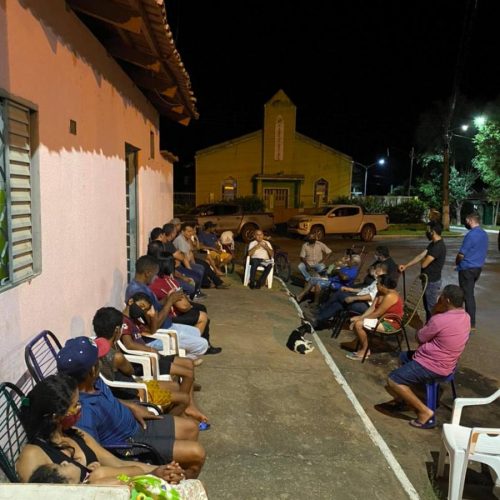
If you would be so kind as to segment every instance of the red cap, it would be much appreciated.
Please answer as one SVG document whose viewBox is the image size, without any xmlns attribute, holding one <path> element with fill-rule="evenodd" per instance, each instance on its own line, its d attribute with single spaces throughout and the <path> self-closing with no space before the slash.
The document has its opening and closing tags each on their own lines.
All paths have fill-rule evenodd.
<svg viewBox="0 0 500 500">
<path fill-rule="evenodd" d="M 105 338 L 99 337 L 94 339 L 95 344 L 97 345 L 98 351 L 98 357 L 101 358 L 108 354 L 111 348 L 111 346 L 109 340 Z"/>
</svg>

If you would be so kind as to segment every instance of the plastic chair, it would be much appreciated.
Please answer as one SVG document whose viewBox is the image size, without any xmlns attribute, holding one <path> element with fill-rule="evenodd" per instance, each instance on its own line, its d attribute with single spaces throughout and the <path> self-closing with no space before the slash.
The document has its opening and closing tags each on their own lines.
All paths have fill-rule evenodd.
<svg viewBox="0 0 500 500">
<path fill-rule="evenodd" d="M 368 335 L 368 347 L 363 356 L 362 362 L 365 361 L 367 353 L 370 349 L 370 340 L 374 335 L 378 335 L 383 338 L 396 337 L 399 350 L 401 351 L 401 337 L 404 338 L 408 351 L 410 348 L 407 333 L 407 329 L 413 322 L 419 313 L 425 317 L 423 310 L 423 297 L 427 286 L 428 280 L 427 275 L 421 273 L 413 282 L 407 295 L 403 308 L 403 318 L 388 313 L 384 317 L 380 318 L 374 328 L 365 328 Z M 400 327 L 395 330 L 384 332 L 377 331 L 378 324 L 385 319 L 390 319 L 396 321 Z"/>
<path fill-rule="evenodd" d="M 150 370 L 146 371 L 143 371 L 143 379 L 149 379 L 164 380 L 168 381 L 172 380 L 170 375 L 161 375 L 160 373 L 158 353 L 154 352 L 145 351 L 128 349 L 121 340 L 117 340 L 117 345 L 120 349 L 127 357 L 132 355 L 137 356 L 149 361 L 150 365 Z"/>
<path fill-rule="evenodd" d="M 0 384 L 0 467 L 10 482 L 19 482 L 15 466 L 17 460 L 23 447 L 27 442 L 27 436 L 20 420 L 20 410 L 21 402 L 24 397 L 24 393 L 13 384 L 7 382 Z"/>
<path fill-rule="evenodd" d="M 444 379 L 430 383 L 426 383 L 426 406 L 434 412 L 438 406 L 439 390 L 441 383 L 449 382 L 451 385 L 453 397 L 453 400 L 455 400 L 457 396 L 454 380 L 455 373 L 453 373 Z M 435 416 L 429 421 L 430 425 L 435 423 Z"/>
<path fill-rule="evenodd" d="M 250 279 L 250 272 L 251 268 L 250 261 L 250 257 L 247 255 L 245 263 L 245 270 L 243 284 L 244 286 L 248 286 Z M 272 288 L 274 269 L 274 260 L 270 259 L 272 262 L 271 266 L 272 266 L 271 270 L 268 275 L 266 280 L 266 284 L 268 288 Z M 256 269 L 259 271 L 264 271 L 265 267 L 261 265 Z"/>
<path fill-rule="evenodd" d="M 487 465 L 493 469 L 496 475 L 496 487 L 500 486 L 500 428 L 493 428 L 465 427 L 460 425 L 461 412 L 464 407 L 490 404 L 500 397 L 500 389 L 489 397 L 481 398 L 455 398 L 451 424 L 443 424 L 442 441 L 438 462 L 437 477 L 443 476 L 445 461 L 448 453 L 450 462 L 448 500 L 455 500 L 461 499 L 468 465 L 468 461 L 475 461 Z"/>
<path fill-rule="evenodd" d="M 61 343 L 51 331 L 44 330 L 32 339 L 25 347 L 25 359 L 26 365 L 31 376 L 35 382 L 39 382 L 48 376 L 57 373 L 57 368 L 56 355 L 62 347 Z"/>
</svg>

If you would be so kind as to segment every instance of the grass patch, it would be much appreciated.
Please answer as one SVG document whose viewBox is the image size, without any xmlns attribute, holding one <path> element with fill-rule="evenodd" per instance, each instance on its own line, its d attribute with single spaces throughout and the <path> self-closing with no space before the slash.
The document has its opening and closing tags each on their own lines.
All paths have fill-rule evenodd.
<svg viewBox="0 0 500 500">
<path fill-rule="evenodd" d="M 425 236 L 426 227 L 426 223 L 419 223 L 411 224 L 390 224 L 388 229 L 377 233 L 380 236 L 388 235 L 405 236 L 415 236 L 413 237 Z M 443 236 L 450 237 L 456 237 L 463 236 L 462 233 L 449 231 L 443 231 Z"/>
</svg>

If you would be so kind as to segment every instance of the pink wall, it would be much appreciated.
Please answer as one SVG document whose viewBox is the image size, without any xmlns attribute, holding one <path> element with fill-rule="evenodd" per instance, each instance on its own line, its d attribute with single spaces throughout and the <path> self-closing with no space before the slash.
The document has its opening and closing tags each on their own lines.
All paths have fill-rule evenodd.
<svg viewBox="0 0 500 500">
<path fill-rule="evenodd" d="M 104 305 L 120 307 L 126 282 L 125 142 L 139 148 L 138 197 L 140 248 L 143 252 L 147 244 L 147 234 L 153 226 L 162 224 L 172 217 L 172 166 L 159 154 L 158 116 L 154 109 L 117 64 L 62 0 L 43 2 L 36 0 L 0 0 L 0 89 L 38 105 L 39 146 L 34 158 L 39 162 L 42 244 L 42 273 L 31 281 L 0 293 L 0 380 L 16 381 L 24 372 L 23 350 L 26 341 L 43 329 L 51 329 L 60 339 L 92 333 L 91 320 L 96 309 Z M 150 130 L 155 131 L 155 160 L 149 159 Z M 76 120 L 78 129 L 76 136 L 69 133 L 69 119 Z"/>
</svg>

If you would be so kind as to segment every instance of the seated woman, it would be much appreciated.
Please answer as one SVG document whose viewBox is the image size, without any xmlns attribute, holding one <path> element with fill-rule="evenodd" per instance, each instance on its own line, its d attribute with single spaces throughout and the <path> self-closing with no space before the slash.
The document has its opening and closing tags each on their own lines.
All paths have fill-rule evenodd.
<svg viewBox="0 0 500 500">
<path fill-rule="evenodd" d="M 398 283 L 388 275 L 382 275 L 377 278 L 377 295 L 371 306 L 361 316 L 354 316 L 351 320 L 350 329 L 354 330 L 358 338 L 360 346 L 358 350 L 347 354 L 348 359 L 361 361 L 366 351 L 366 357 L 370 357 L 370 352 L 368 348 L 368 337 L 365 328 L 373 329 L 377 324 L 377 331 L 384 332 L 389 332 L 399 329 L 400 323 L 397 318 L 401 319 L 403 315 L 403 302 L 401 297 L 395 289 Z M 393 317 L 385 317 L 389 315 Z"/>
<path fill-rule="evenodd" d="M 36 385 L 22 402 L 21 417 L 29 442 L 22 450 L 15 465 L 21 482 L 34 481 L 60 474 L 64 482 L 118 484 L 116 477 L 120 474 L 131 476 L 142 474 L 152 474 L 172 483 L 178 483 L 184 479 L 184 472 L 175 461 L 166 465 L 156 466 L 138 462 L 127 462 L 116 457 L 106 450 L 89 435 L 75 427 L 80 415 L 79 393 L 76 380 L 67 375 L 60 374 L 50 376 Z M 57 469 L 52 464 L 58 464 Z M 50 466 L 41 469 L 40 466 Z"/>
</svg>

